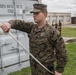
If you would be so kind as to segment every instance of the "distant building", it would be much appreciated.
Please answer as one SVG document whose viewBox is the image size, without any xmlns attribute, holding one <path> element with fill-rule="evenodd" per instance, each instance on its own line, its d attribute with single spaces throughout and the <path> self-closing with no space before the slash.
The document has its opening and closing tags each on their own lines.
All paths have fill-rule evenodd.
<svg viewBox="0 0 76 75">
<path fill-rule="evenodd" d="M 72 24 L 76 24 L 76 17 L 71 17 L 71 22 Z"/>
<path fill-rule="evenodd" d="M 71 24 L 71 13 L 61 12 L 49 12 L 48 14 L 47 21 L 52 25 L 53 22 L 58 23 L 60 19 L 60 21 L 61 21 L 63 25 L 70 24 Z"/>
<path fill-rule="evenodd" d="M 74 10 L 73 12 L 72 10 L 71 19 L 71 24 L 76 24 L 76 10 Z"/>
</svg>

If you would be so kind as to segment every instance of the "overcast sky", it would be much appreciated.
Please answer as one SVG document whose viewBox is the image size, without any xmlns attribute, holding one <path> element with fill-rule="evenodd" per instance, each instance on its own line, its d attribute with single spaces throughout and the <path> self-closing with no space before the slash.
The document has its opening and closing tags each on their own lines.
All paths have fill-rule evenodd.
<svg viewBox="0 0 76 75">
<path fill-rule="evenodd" d="M 47 4 L 48 8 L 48 11 L 55 12 L 68 12 L 73 13 L 71 14 L 76 16 L 76 0 L 42 0 L 42 3 Z"/>
</svg>

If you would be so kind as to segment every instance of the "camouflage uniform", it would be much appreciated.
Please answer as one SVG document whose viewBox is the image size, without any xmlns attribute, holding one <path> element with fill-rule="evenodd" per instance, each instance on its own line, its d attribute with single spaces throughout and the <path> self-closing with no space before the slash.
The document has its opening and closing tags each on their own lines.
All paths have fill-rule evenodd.
<svg viewBox="0 0 76 75">
<path fill-rule="evenodd" d="M 49 69 L 49 70 L 54 71 L 54 61 L 56 57 L 57 60 L 57 65 L 55 69 L 57 69 L 55 70 L 61 73 L 64 71 L 64 68 L 66 64 L 67 60 L 67 58 L 65 46 L 63 38 L 59 35 L 59 32 L 52 27 L 47 23 L 46 22 L 45 26 L 39 29 L 37 24 L 33 24 L 32 22 L 27 22 L 19 20 L 12 20 L 8 22 L 10 23 L 12 28 L 18 30 L 28 33 L 29 40 L 30 50 L 31 53 L 45 66 Z M 30 58 L 31 70 L 31 75 L 53 75 L 48 72 L 42 67 L 32 58 Z M 56 50 L 56 56 L 54 54 L 54 47 Z"/>
</svg>

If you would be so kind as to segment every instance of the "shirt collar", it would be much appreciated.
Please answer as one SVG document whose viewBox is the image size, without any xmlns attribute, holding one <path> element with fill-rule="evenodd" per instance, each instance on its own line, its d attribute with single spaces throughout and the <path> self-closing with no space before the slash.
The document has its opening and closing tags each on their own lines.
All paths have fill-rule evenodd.
<svg viewBox="0 0 76 75">
<path fill-rule="evenodd" d="M 38 28 L 38 25 L 36 25 L 35 31 L 37 32 L 41 32 L 46 30 L 47 29 L 48 23 L 46 21 L 46 23 L 42 28 Z"/>
</svg>

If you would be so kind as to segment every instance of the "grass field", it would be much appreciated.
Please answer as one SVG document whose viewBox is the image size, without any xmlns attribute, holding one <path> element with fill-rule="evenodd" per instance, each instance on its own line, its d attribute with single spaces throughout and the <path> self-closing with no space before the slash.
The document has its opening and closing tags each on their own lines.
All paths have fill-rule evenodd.
<svg viewBox="0 0 76 75">
<path fill-rule="evenodd" d="M 64 75 L 76 75 L 76 43 L 74 42 L 75 43 L 66 44 L 66 47 L 68 56 L 68 60 L 67 64 L 65 68 L 65 70 L 63 74 Z M 76 28 L 62 28 L 62 36 L 69 37 L 76 37 Z M 27 68 L 25 68 L 20 71 L 18 71 L 14 73 L 8 74 L 9 75 L 31 75 L 31 71 L 29 67 Z"/>
<path fill-rule="evenodd" d="M 72 28 L 64 27 L 62 29 L 62 36 L 67 37 L 76 37 L 76 28 Z"/>
<path fill-rule="evenodd" d="M 66 47 L 68 56 L 68 60 L 67 64 L 65 68 L 65 70 L 63 74 L 64 75 L 76 75 L 76 43 L 70 43 L 72 44 L 67 44 Z"/>
<path fill-rule="evenodd" d="M 25 68 L 21 69 L 21 71 L 14 72 L 7 75 L 31 75 L 31 72 L 30 67 Z"/>
</svg>

